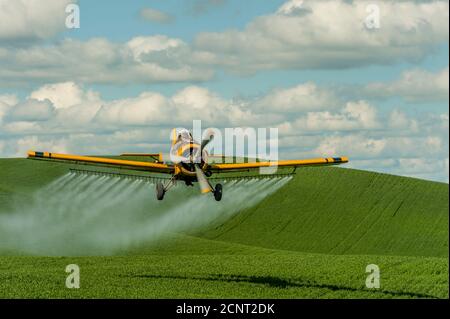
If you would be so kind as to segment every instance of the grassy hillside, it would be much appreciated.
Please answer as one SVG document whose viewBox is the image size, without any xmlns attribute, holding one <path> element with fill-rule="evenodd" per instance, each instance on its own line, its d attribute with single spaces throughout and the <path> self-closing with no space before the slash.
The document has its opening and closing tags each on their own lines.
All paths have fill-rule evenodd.
<svg viewBox="0 0 450 319">
<path fill-rule="evenodd" d="M 170 249 L 170 253 L 162 251 L 146 255 L 103 257 L 0 257 L 0 297 L 67 298 L 252 298 L 448 298 L 448 263 L 445 259 L 429 257 L 366 256 L 310 254 L 257 248 L 229 245 L 222 250 L 217 247 L 216 242 L 202 244 L 207 250 L 199 254 L 183 250 Z M 381 268 L 381 289 L 371 289 L 365 287 L 366 274 L 365 266 L 374 262 Z M 64 270 L 66 265 L 74 263 L 80 266 L 80 289 L 67 289 L 64 285 L 67 274 Z M 190 241 L 186 236 L 183 241 Z"/>
<path fill-rule="evenodd" d="M 229 219 L 202 230 L 178 235 L 152 245 L 141 243 L 114 256 L 82 257 L 54 257 L 16 256 L 14 251 L 2 252 L 9 255 L 0 257 L 0 297 L 68 297 L 81 298 L 102 297 L 201 298 L 205 297 L 290 298 L 448 298 L 448 185 L 433 182 L 341 168 L 307 168 L 299 170 L 295 178 L 276 192 L 255 205 L 242 210 Z M 67 172 L 68 165 L 21 159 L 0 159 L 0 214 L 9 212 L 17 201 L 27 201 L 35 192 Z M 77 263 L 81 270 L 81 290 L 65 289 L 65 264 Z M 381 289 L 371 291 L 365 287 L 365 266 L 376 263 L 381 269 Z M 157 205 L 153 192 L 149 192 L 148 206 Z M 178 199 L 173 196 L 163 205 L 176 206 Z"/>
<path fill-rule="evenodd" d="M 235 242 L 270 248 L 298 251 L 337 254 L 365 254 L 439 256 L 448 256 L 448 184 L 362 171 L 337 168 L 305 168 L 299 170 L 294 179 L 276 193 L 217 228 L 203 233 L 205 237 L 218 240 Z"/>
</svg>

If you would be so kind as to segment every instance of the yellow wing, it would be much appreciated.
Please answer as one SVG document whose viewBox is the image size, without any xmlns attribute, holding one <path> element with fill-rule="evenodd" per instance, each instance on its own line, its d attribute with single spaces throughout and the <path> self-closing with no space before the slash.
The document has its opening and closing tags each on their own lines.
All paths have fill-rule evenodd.
<svg viewBox="0 0 450 319">
<path fill-rule="evenodd" d="M 227 164 L 211 164 L 209 167 L 210 170 L 214 172 L 221 172 L 234 171 L 254 169 L 264 167 L 291 167 L 314 166 L 323 166 L 343 164 L 349 161 L 347 157 L 333 157 L 331 158 L 317 158 L 313 159 L 293 160 L 271 161 L 273 162 L 267 161 L 258 162 Z"/>
<path fill-rule="evenodd" d="M 163 161 L 163 156 L 161 152 L 159 153 L 124 153 L 119 156 L 123 156 L 140 157 L 149 157 L 157 159 L 157 161 L 162 163 Z"/>
<path fill-rule="evenodd" d="M 136 170 L 162 173 L 173 174 L 174 170 L 173 166 L 161 163 L 154 163 L 148 162 L 127 160 L 123 160 L 107 158 L 62 154 L 53 153 L 45 152 L 41 152 L 29 151 L 28 154 L 28 158 L 32 158 L 52 160 L 61 161 L 67 162 L 75 164 L 96 164 L 104 166 L 110 166 L 123 168 L 132 170 Z"/>
</svg>

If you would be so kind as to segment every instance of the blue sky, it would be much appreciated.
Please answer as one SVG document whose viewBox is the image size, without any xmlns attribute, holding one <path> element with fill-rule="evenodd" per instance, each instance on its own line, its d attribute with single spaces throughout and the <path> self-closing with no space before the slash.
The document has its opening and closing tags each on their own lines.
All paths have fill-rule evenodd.
<svg viewBox="0 0 450 319">
<path fill-rule="evenodd" d="M 219 31 L 230 28 L 242 28 L 252 19 L 261 15 L 269 14 L 278 8 L 284 1 L 261 1 L 257 0 L 239 1 L 175 1 L 171 0 L 165 1 L 150 1 L 138 0 L 130 2 L 100 0 L 96 1 L 80 0 L 78 5 L 88 9 L 83 11 L 83 28 L 76 31 L 76 36 L 85 39 L 98 36 L 107 37 L 116 41 L 124 41 L 138 34 L 165 34 L 171 37 L 176 37 L 187 41 L 192 40 L 197 33 L 204 31 Z M 173 23 L 166 25 L 159 25 L 139 18 L 140 9 L 150 7 L 170 14 L 175 18 Z M 204 7 L 201 11 L 196 7 Z"/>
<path fill-rule="evenodd" d="M 372 170 L 448 182 L 448 1 L 374 1 L 380 9 L 380 28 L 372 30 L 366 25 L 368 1 L 323 0 L 319 1 L 281 0 L 263 1 L 208 0 L 168 1 L 44 0 L 46 6 L 39 6 L 28 0 L 13 1 L 4 0 L 8 9 L 0 13 L 0 156 L 19 156 L 28 148 L 39 147 L 59 152 L 106 153 L 125 151 L 148 151 L 164 146 L 165 133 L 171 126 L 188 125 L 193 119 L 201 119 L 208 125 L 222 127 L 232 126 L 277 127 L 280 132 L 280 153 L 286 158 L 337 155 L 347 155 L 352 159 L 350 167 Z M 65 5 L 76 2 L 80 9 L 81 28 L 68 30 L 65 26 Z"/>
</svg>

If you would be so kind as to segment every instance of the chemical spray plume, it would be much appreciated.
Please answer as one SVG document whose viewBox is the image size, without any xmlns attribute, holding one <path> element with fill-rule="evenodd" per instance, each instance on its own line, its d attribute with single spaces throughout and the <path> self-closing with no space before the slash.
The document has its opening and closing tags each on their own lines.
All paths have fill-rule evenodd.
<svg viewBox="0 0 450 319">
<path fill-rule="evenodd" d="M 16 205 L 11 211 L 0 213 L 0 251 L 25 254 L 66 256 L 73 255 L 109 255 L 141 245 L 155 243 L 165 239 L 167 235 L 179 232 L 187 233 L 206 228 L 218 223 L 222 223 L 244 209 L 256 204 L 288 182 L 291 177 L 256 180 L 235 180 L 224 183 L 224 196 L 221 202 L 216 202 L 209 196 L 200 195 L 191 188 L 180 185 L 171 189 L 163 202 L 157 201 L 153 193 L 154 185 L 147 181 L 110 177 L 84 176 L 71 173 L 61 177 L 35 193 L 30 202 Z"/>
</svg>

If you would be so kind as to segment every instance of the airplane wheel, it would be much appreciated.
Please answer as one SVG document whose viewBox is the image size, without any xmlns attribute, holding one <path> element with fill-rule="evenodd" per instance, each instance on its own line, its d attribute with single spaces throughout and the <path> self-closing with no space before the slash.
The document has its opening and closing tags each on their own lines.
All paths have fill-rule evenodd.
<svg viewBox="0 0 450 319">
<path fill-rule="evenodd" d="M 165 193 L 164 187 L 162 183 L 160 182 L 159 181 L 156 185 L 156 191 L 157 199 L 159 200 L 163 200 Z"/>
<path fill-rule="evenodd" d="M 216 201 L 220 201 L 222 198 L 222 186 L 221 184 L 217 184 L 215 187 L 214 196 Z"/>
</svg>

